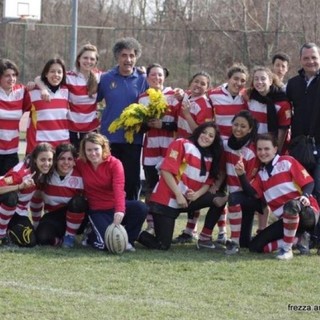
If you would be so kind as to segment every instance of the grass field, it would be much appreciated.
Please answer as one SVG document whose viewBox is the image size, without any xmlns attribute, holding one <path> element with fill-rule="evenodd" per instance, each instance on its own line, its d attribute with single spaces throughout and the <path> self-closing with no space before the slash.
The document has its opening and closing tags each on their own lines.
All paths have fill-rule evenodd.
<svg viewBox="0 0 320 320">
<path fill-rule="evenodd" d="M 293 260 L 285 262 L 274 259 L 274 255 L 261 255 L 251 254 L 244 250 L 238 256 L 226 257 L 223 252 L 196 250 L 194 244 L 175 246 L 168 252 L 150 251 L 137 245 L 137 252 L 116 256 L 79 246 L 71 250 L 59 248 L 41 247 L 26 249 L 14 247 L 0 248 L 1 264 L 0 287 L 0 320 L 38 319 L 42 320 L 97 319 L 227 319 L 318 319 L 320 312 L 314 310 L 306 312 L 290 310 L 288 306 L 306 305 L 313 309 L 320 305 L 319 295 L 320 285 L 318 278 L 320 258 L 313 251 L 311 256 L 300 256 L 297 252 Z M 177 234 L 185 223 L 185 215 L 178 219 Z"/>
</svg>

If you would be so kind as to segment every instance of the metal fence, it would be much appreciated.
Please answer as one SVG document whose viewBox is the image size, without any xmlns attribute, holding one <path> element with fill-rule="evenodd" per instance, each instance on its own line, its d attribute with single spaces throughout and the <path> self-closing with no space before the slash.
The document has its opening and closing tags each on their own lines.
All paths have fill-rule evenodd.
<svg viewBox="0 0 320 320">
<path fill-rule="evenodd" d="M 143 46 L 143 55 L 139 61 L 139 65 L 147 65 L 154 62 L 160 63 L 168 68 L 171 74 L 167 82 L 174 86 L 186 86 L 192 74 L 201 70 L 209 72 L 213 78 L 213 85 L 224 81 L 226 68 L 234 62 L 243 62 L 249 67 L 255 64 L 270 64 L 270 58 L 273 53 L 280 50 L 284 50 L 293 57 L 298 56 L 298 49 L 304 41 L 304 34 L 295 32 L 255 32 L 245 33 L 239 30 L 191 30 L 185 29 L 181 30 L 157 29 L 128 29 L 86 26 L 78 26 L 78 47 L 88 42 L 97 45 L 100 55 L 99 68 L 105 70 L 113 66 L 115 62 L 112 55 L 112 46 L 116 39 L 125 36 L 132 36 L 138 39 Z M 54 56 L 58 55 L 64 58 L 68 69 L 74 68 L 70 65 L 71 25 L 57 25 L 51 24 L 14 22 L 0 25 L 0 31 L 2 35 L 0 39 L 0 56 L 9 58 L 16 62 L 20 68 L 20 81 L 25 83 L 41 73 L 43 67 L 47 60 Z M 293 59 L 292 65 L 298 62 Z M 296 68 L 292 70 L 293 74 Z"/>
</svg>

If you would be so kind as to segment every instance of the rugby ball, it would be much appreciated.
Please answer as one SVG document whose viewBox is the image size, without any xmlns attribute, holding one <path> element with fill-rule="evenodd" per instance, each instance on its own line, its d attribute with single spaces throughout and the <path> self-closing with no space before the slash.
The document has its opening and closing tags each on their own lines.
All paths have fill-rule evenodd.
<svg viewBox="0 0 320 320">
<path fill-rule="evenodd" d="M 128 244 L 128 237 L 127 233 L 125 229 L 121 224 L 117 225 L 113 223 L 106 228 L 106 230 L 104 238 L 106 247 L 109 252 L 115 254 L 119 254 L 123 253 L 126 249 Z"/>
</svg>

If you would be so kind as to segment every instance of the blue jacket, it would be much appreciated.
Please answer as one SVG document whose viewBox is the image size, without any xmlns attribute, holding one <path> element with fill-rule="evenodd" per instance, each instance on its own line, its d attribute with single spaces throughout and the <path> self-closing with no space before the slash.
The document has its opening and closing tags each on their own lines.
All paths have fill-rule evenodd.
<svg viewBox="0 0 320 320">
<path fill-rule="evenodd" d="M 102 75 L 99 83 L 97 100 L 98 102 L 105 98 L 106 107 L 103 111 L 101 121 L 101 127 L 100 132 L 107 137 L 110 143 L 127 143 L 124 137 L 124 130 L 120 129 L 113 133 L 112 134 L 108 132 L 109 125 L 117 118 L 118 118 L 123 110 L 132 103 L 137 103 L 139 95 L 147 90 L 148 86 L 146 79 L 146 75 L 140 73 L 135 69 L 133 73 L 128 76 L 124 76 L 119 73 L 119 67 L 117 66 Z M 134 144 L 142 144 L 143 134 L 137 133 L 134 138 Z"/>
</svg>

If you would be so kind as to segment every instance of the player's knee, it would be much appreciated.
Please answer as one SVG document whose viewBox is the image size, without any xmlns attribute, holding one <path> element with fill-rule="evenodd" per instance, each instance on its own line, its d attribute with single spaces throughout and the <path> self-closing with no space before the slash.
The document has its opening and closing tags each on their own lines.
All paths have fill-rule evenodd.
<svg viewBox="0 0 320 320">
<path fill-rule="evenodd" d="M 86 199 L 82 196 L 80 195 L 76 195 L 69 201 L 68 206 L 68 210 L 72 212 L 86 212 L 88 209 L 88 203 Z"/>
<path fill-rule="evenodd" d="M 315 214 L 312 208 L 310 207 L 303 207 L 300 213 L 299 230 L 302 232 L 306 231 L 310 231 L 314 230 L 316 223 L 316 219 Z"/>
<path fill-rule="evenodd" d="M 2 202 L 4 204 L 9 207 L 15 207 L 17 205 L 18 201 L 18 196 L 16 192 L 10 192 L 6 194 L 5 194 L 3 199 Z"/>
<path fill-rule="evenodd" d="M 250 252 L 257 253 L 263 253 L 264 244 L 256 239 L 254 237 L 250 242 L 248 246 Z"/>
<path fill-rule="evenodd" d="M 42 226 L 41 223 L 36 230 L 36 240 L 39 245 L 50 245 L 54 243 L 55 238 L 55 234 L 52 229 L 45 226 L 46 225 Z"/>
<path fill-rule="evenodd" d="M 28 226 L 26 226 L 22 224 L 16 224 L 11 227 L 8 231 L 8 235 L 9 235 L 11 241 L 19 246 L 24 247 L 34 247 L 36 244 L 36 238 L 35 234 L 34 229 Z"/>
<path fill-rule="evenodd" d="M 289 215 L 297 215 L 301 212 L 302 208 L 302 205 L 300 201 L 295 199 L 291 200 L 286 203 L 285 204 L 283 208 L 284 212 L 285 213 Z"/>
</svg>

